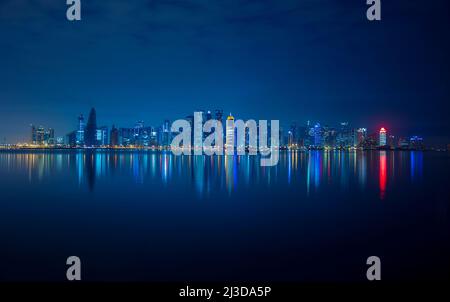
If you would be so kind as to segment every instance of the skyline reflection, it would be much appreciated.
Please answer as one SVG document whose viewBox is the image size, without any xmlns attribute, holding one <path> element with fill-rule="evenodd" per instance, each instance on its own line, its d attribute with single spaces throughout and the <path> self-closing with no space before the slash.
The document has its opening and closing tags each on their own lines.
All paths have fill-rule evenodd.
<svg viewBox="0 0 450 302">
<path fill-rule="evenodd" d="M 72 175 L 79 188 L 84 187 L 94 193 L 98 184 L 108 179 L 120 178 L 126 181 L 132 181 L 135 185 L 158 184 L 165 186 L 182 184 L 192 187 L 200 198 L 225 190 L 228 196 L 241 189 L 261 187 L 281 186 L 303 188 L 308 196 L 328 187 L 338 187 L 342 191 L 348 190 L 350 186 L 355 186 L 363 191 L 376 179 L 380 199 L 383 200 L 389 192 L 389 186 L 395 182 L 396 177 L 407 176 L 412 183 L 423 179 L 423 152 L 399 152 L 379 151 L 369 152 L 353 151 L 349 152 L 333 151 L 285 152 L 281 153 L 279 165 L 272 167 L 260 167 L 258 157 L 246 155 L 240 156 L 175 156 L 168 152 L 101 152 L 97 151 L 83 152 L 78 151 L 54 153 L 41 152 L 29 153 L 0 153 L 0 167 L 9 173 L 25 173 L 29 183 L 39 183 L 50 177 L 65 174 Z"/>
</svg>

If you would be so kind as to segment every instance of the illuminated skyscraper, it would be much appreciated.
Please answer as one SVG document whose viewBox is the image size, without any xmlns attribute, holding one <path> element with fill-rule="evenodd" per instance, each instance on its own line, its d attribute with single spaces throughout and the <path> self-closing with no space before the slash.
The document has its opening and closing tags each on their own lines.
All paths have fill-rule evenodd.
<svg viewBox="0 0 450 302">
<path fill-rule="evenodd" d="M 78 128 L 76 134 L 76 144 L 79 145 L 84 145 L 85 137 L 85 121 L 82 113 L 80 115 L 78 118 Z"/>
<path fill-rule="evenodd" d="M 103 146 L 109 145 L 108 144 L 108 128 L 105 126 L 98 128 L 96 134 L 97 138 L 96 136 L 97 141 L 96 145 Z"/>
<path fill-rule="evenodd" d="M 171 142 L 171 135 L 170 122 L 169 120 L 165 120 L 161 128 L 159 133 L 160 135 L 159 143 L 161 147 L 166 147 L 170 146 Z"/>
<path fill-rule="evenodd" d="M 381 128 L 379 132 L 379 146 L 386 146 L 387 144 L 387 132 L 385 128 Z"/>
<path fill-rule="evenodd" d="M 55 133 L 54 129 L 50 128 L 46 131 L 45 136 L 45 140 L 47 145 L 55 145 Z"/>
<path fill-rule="evenodd" d="M 226 141 L 225 148 L 230 149 L 234 148 L 235 140 L 235 135 L 234 118 L 231 114 L 227 117 L 226 128 Z"/>
<path fill-rule="evenodd" d="M 40 126 L 39 126 L 36 131 L 36 143 L 39 145 L 44 145 L 45 141 L 45 131 L 44 127 Z"/>
<path fill-rule="evenodd" d="M 320 123 L 317 123 L 314 127 L 314 143 L 315 147 L 322 147 L 323 145 L 323 131 L 321 126 Z"/>
</svg>

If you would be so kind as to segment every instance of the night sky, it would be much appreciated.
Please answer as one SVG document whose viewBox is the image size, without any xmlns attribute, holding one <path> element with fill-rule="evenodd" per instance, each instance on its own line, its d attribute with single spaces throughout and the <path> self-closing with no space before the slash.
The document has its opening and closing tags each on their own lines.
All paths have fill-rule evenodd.
<svg viewBox="0 0 450 302">
<path fill-rule="evenodd" d="M 309 120 L 334 126 L 341 121 L 349 121 L 353 127 L 366 127 L 373 131 L 382 126 L 397 135 L 423 135 L 431 142 L 450 143 L 449 95 L 450 89 L 449 1 L 382 1 L 382 22 L 369 22 L 366 18 L 366 0 L 298 0 L 231 0 L 223 1 L 201 0 L 82 0 L 82 21 L 67 22 L 65 0 L 0 0 L 0 139 L 9 143 L 29 140 L 29 123 L 55 128 L 56 136 L 62 136 L 75 129 L 78 115 L 82 112 L 86 117 L 93 106 L 97 109 L 98 125 L 132 127 L 137 120 L 144 120 L 147 125 L 160 125 L 164 119 L 182 118 L 198 109 L 221 109 L 243 119 L 279 119 L 285 127 L 293 121 L 301 124 Z"/>
</svg>

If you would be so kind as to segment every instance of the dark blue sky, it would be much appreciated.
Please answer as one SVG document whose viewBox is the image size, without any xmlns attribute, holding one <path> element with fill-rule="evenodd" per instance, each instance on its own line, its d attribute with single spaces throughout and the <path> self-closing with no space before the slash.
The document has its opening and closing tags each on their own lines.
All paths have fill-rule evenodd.
<svg viewBox="0 0 450 302">
<path fill-rule="evenodd" d="M 174 119 L 186 116 L 197 108 L 212 109 L 220 108 L 240 118 L 280 119 L 285 126 L 294 121 L 301 123 L 310 120 L 332 125 L 347 120 L 354 126 L 371 128 L 385 126 L 397 135 L 419 134 L 441 142 L 450 141 L 449 100 L 450 80 L 449 1 L 382 1 L 382 22 L 367 22 L 365 0 L 308 0 L 300 1 L 260 0 L 222 1 L 200 0 L 82 0 L 82 22 L 67 22 L 65 0 L 0 0 L 0 137 L 10 142 L 28 139 L 30 123 L 56 128 L 56 136 L 61 136 L 75 128 L 79 112 L 87 115 L 91 106 L 96 106 L 99 125 L 133 126 L 136 120 L 143 120 L 150 125 L 159 125 L 165 118 Z"/>
</svg>

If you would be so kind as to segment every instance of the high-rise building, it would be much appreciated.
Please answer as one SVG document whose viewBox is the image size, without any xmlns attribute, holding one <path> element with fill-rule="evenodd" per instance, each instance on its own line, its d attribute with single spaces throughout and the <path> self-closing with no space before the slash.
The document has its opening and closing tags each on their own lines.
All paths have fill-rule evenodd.
<svg viewBox="0 0 450 302">
<path fill-rule="evenodd" d="M 113 125 L 110 134 L 110 145 L 113 146 L 118 146 L 119 144 L 119 132 L 117 128 Z"/>
<path fill-rule="evenodd" d="M 226 127 L 226 141 L 225 148 L 230 149 L 234 148 L 235 142 L 235 133 L 234 120 L 235 120 L 231 113 L 230 114 L 227 118 Z"/>
<path fill-rule="evenodd" d="M 148 130 L 149 138 L 147 146 L 157 147 L 159 143 L 158 139 L 159 133 L 158 134 L 158 129 L 154 128 L 155 127 L 150 127 L 149 132 Z"/>
<path fill-rule="evenodd" d="M 379 132 L 379 146 L 386 146 L 387 144 L 387 132 L 385 128 L 381 128 Z"/>
<path fill-rule="evenodd" d="M 108 127 L 104 126 L 100 127 L 99 127 L 96 132 L 96 138 L 97 142 L 96 145 L 101 146 L 107 146 L 108 144 Z"/>
<path fill-rule="evenodd" d="M 45 144 L 52 146 L 55 145 L 55 134 L 54 129 L 50 128 L 46 131 L 45 136 Z"/>
<path fill-rule="evenodd" d="M 165 147 L 166 147 L 170 146 L 172 137 L 171 136 L 171 127 L 170 122 L 169 120 L 165 120 L 160 130 L 160 146 Z"/>
<path fill-rule="evenodd" d="M 339 128 L 336 140 L 336 144 L 340 147 L 349 147 L 354 146 L 355 138 L 355 132 L 349 127 L 349 123 L 347 122 L 341 122 L 340 124 L 340 128 Z"/>
<path fill-rule="evenodd" d="M 78 127 L 76 137 L 76 144 L 81 146 L 84 145 L 85 139 L 85 121 L 82 113 L 80 115 L 78 118 Z"/>
<path fill-rule="evenodd" d="M 129 146 L 134 144 L 134 129 L 132 128 L 120 128 L 119 131 L 119 145 L 124 146 Z"/>
<path fill-rule="evenodd" d="M 323 147 L 323 130 L 319 122 L 314 126 L 313 130 L 314 136 L 314 146 L 317 147 Z"/>
<path fill-rule="evenodd" d="M 357 147 L 362 147 L 366 138 L 367 134 L 367 129 L 365 128 L 358 128 L 356 131 L 356 141 L 355 143 Z"/>
<path fill-rule="evenodd" d="M 39 145 L 44 145 L 45 141 L 45 131 L 44 127 L 40 126 L 39 126 L 36 131 L 36 143 Z"/>
<path fill-rule="evenodd" d="M 77 131 L 73 131 L 66 135 L 66 144 L 70 146 L 70 147 L 74 147 L 77 146 Z"/>
<path fill-rule="evenodd" d="M 323 138 L 323 142 L 324 146 L 328 147 L 332 147 L 336 145 L 337 136 L 337 132 L 334 128 L 330 127 L 327 125 L 326 125 L 322 128 Z"/>
<path fill-rule="evenodd" d="M 85 131 L 85 145 L 89 147 L 92 147 L 97 145 L 97 129 L 96 112 L 95 108 L 92 108 L 90 112 L 88 120 Z"/>
</svg>

